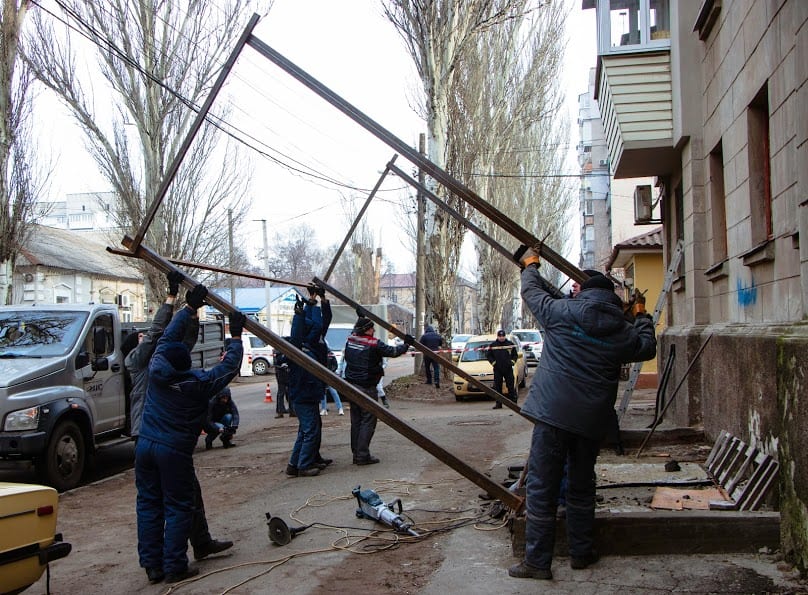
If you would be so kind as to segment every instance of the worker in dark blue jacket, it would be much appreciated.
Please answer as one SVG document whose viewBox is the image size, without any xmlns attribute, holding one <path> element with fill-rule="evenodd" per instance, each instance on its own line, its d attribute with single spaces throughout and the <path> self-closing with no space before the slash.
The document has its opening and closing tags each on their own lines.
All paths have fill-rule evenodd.
<svg viewBox="0 0 808 595">
<path fill-rule="evenodd" d="M 614 408 L 621 364 L 652 359 L 656 354 L 656 341 L 653 322 L 648 314 L 638 316 L 633 324 L 625 320 L 622 301 L 615 293 L 613 283 L 602 274 L 594 274 L 582 284 L 580 293 L 572 299 L 556 299 L 548 283 L 539 275 L 539 251 L 523 247 L 514 255 L 523 267 L 521 296 L 546 333 L 540 362 L 521 412 L 534 422 L 527 478 L 526 550 L 524 561 L 509 568 L 509 575 L 516 578 L 552 579 L 551 566 L 554 548 L 558 495 L 566 462 L 568 477 L 566 511 L 570 564 L 573 569 L 584 569 L 599 560 L 594 546 L 595 489 L 594 469 L 601 442 L 609 426 L 610 412 Z"/>
<path fill-rule="evenodd" d="M 205 420 L 210 398 L 221 390 L 238 374 L 243 353 L 241 335 L 245 318 L 239 311 L 229 315 L 231 335 L 237 340 L 231 341 L 221 362 L 209 370 L 191 369 L 190 349 L 181 341 L 191 318 L 204 303 L 208 290 L 202 285 L 198 285 L 186 295 L 187 305 L 177 312 L 159 340 L 149 368 L 150 377 L 140 434 L 135 453 L 135 472 L 137 491 L 138 549 L 140 565 L 145 569 L 150 582 L 177 582 L 198 574 L 198 569 L 188 567 L 187 542 L 191 529 L 194 506 L 194 480 L 193 452 Z"/>
</svg>

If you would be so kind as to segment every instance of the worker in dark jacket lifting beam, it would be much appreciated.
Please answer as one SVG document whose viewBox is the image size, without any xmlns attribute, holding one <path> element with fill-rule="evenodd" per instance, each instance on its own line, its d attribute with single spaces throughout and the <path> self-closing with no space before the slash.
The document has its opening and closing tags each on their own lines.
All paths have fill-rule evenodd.
<svg viewBox="0 0 808 595">
<path fill-rule="evenodd" d="M 398 357 L 407 351 L 410 345 L 414 344 L 415 338 L 406 334 L 403 344 L 396 346 L 391 346 L 374 337 L 375 330 L 372 320 L 363 316 L 358 310 L 359 317 L 355 324 L 352 334 L 348 337 L 344 351 L 345 370 L 344 374 L 345 380 L 357 387 L 361 392 L 375 401 L 378 399 L 377 385 L 383 375 L 382 361 L 384 357 Z M 378 463 L 379 459 L 370 455 L 369 446 L 375 430 L 377 419 L 373 413 L 364 409 L 356 403 L 352 403 L 350 408 L 351 422 L 351 447 L 353 455 L 353 463 L 357 465 L 366 465 Z"/>
<path fill-rule="evenodd" d="M 657 354 L 653 321 L 648 314 L 638 314 L 633 324 L 625 320 L 621 299 L 615 294 L 612 282 L 602 274 L 593 275 L 581 285 L 581 292 L 573 299 L 555 300 L 538 269 L 540 262 L 538 251 L 524 246 L 513 256 L 523 267 L 521 278 L 523 299 L 545 332 L 544 349 L 522 412 L 534 422 L 527 479 L 526 550 L 524 561 L 509 568 L 509 575 L 516 578 L 552 579 L 551 565 L 555 540 L 556 512 L 559 490 L 565 462 L 568 468 L 566 511 L 571 568 L 584 569 L 599 560 L 594 545 L 595 488 L 594 469 L 601 441 L 608 427 L 609 412 L 614 409 L 621 363 L 650 360 Z"/>
</svg>

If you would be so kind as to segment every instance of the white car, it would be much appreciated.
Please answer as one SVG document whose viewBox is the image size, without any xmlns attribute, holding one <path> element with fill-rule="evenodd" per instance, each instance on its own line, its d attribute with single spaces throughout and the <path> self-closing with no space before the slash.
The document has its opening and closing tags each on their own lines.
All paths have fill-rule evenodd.
<svg viewBox="0 0 808 595">
<path fill-rule="evenodd" d="M 519 338 L 525 353 L 526 361 L 527 365 L 533 367 L 537 366 L 542 353 L 543 343 L 542 335 L 538 329 L 515 329 L 511 332 Z"/>
<path fill-rule="evenodd" d="M 474 335 L 468 334 L 456 334 L 451 338 L 451 343 L 452 357 L 453 361 L 458 361 L 459 358 L 468 339 Z"/>
</svg>

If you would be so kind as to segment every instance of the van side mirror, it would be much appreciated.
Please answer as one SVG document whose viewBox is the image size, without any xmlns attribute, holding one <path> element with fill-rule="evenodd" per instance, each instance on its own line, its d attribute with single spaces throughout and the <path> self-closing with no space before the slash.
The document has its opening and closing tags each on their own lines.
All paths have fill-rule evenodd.
<svg viewBox="0 0 808 595">
<path fill-rule="evenodd" d="M 109 369 L 109 363 L 108 358 L 104 357 L 100 357 L 95 359 L 92 363 L 92 371 L 105 371 Z"/>
</svg>

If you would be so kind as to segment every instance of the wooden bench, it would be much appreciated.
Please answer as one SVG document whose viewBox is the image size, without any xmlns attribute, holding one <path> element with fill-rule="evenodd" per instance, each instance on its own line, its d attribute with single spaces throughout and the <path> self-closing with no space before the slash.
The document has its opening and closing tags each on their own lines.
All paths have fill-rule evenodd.
<svg viewBox="0 0 808 595">
<path fill-rule="evenodd" d="M 758 510 L 777 476 L 779 465 L 773 457 L 761 452 L 756 448 L 750 446 L 722 429 L 706 462 L 706 471 L 721 490 L 726 500 L 712 500 L 708 503 L 711 510 Z"/>
</svg>

